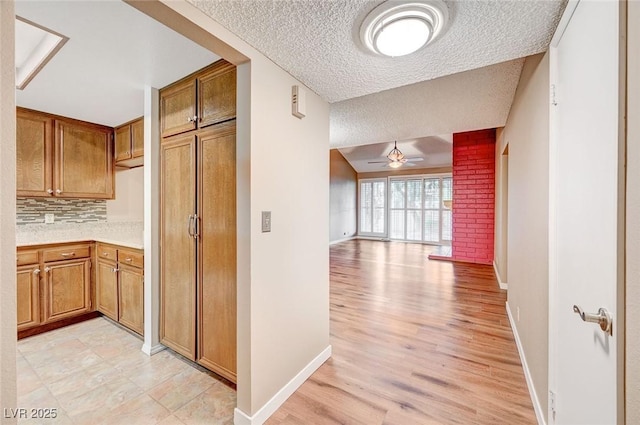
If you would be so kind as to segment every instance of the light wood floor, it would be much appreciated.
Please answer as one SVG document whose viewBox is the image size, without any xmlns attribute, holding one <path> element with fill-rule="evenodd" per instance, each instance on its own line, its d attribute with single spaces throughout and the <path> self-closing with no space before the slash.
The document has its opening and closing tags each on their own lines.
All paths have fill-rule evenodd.
<svg viewBox="0 0 640 425">
<path fill-rule="evenodd" d="M 428 260 L 427 256 L 435 248 L 417 244 L 355 240 L 331 246 L 331 340 L 333 355 L 266 423 L 272 425 L 364 424 L 368 425 L 459 424 L 535 424 L 536 420 L 514 340 L 505 310 L 506 292 L 500 291 L 491 267 Z"/>
</svg>

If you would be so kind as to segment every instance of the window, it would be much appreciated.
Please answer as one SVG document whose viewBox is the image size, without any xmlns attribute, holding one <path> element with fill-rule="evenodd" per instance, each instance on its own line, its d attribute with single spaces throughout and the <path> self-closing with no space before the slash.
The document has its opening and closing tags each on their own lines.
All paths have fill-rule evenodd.
<svg viewBox="0 0 640 425">
<path fill-rule="evenodd" d="M 452 176 L 409 176 L 378 179 L 365 179 L 359 181 L 359 235 L 365 236 L 386 237 L 397 240 L 438 244 L 450 244 L 452 237 L 452 214 L 451 210 L 453 189 Z"/>
<path fill-rule="evenodd" d="M 360 181 L 359 204 L 359 234 L 363 235 L 378 236 L 386 237 L 386 179 L 376 179 L 374 180 L 364 180 Z"/>
</svg>

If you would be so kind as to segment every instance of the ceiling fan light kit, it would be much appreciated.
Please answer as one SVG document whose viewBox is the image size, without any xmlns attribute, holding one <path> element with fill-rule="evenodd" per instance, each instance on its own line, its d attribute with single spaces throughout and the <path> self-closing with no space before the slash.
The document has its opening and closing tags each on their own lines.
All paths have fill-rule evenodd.
<svg viewBox="0 0 640 425">
<path fill-rule="evenodd" d="M 379 5 L 368 14 L 360 26 L 360 37 L 363 44 L 367 49 L 375 54 L 390 57 L 404 56 L 416 52 L 435 40 L 443 31 L 448 21 L 448 10 L 446 4 L 441 0 L 430 0 L 407 2 L 401 2 L 390 0 Z"/>
</svg>

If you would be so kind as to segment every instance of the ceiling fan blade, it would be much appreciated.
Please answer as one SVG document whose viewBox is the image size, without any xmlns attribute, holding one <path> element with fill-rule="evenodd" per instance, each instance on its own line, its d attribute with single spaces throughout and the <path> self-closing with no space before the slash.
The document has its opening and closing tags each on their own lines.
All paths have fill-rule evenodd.
<svg viewBox="0 0 640 425">
<path fill-rule="evenodd" d="M 412 158 L 406 158 L 407 161 L 413 162 L 417 162 L 424 161 L 424 158 L 420 157 L 416 157 Z"/>
<path fill-rule="evenodd" d="M 376 164 L 380 163 L 381 164 L 385 164 L 389 162 L 390 161 L 369 161 L 368 164 Z"/>
</svg>

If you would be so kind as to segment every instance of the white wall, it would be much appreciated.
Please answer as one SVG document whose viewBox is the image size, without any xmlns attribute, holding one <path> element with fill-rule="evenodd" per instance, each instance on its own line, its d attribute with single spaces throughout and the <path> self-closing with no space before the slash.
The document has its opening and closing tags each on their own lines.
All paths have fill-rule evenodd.
<svg viewBox="0 0 640 425">
<path fill-rule="evenodd" d="M 626 398 L 626 424 L 640 424 L 640 267 L 640 71 L 640 28 L 637 24 L 640 20 L 640 2 L 627 2 L 628 19 L 627 96 L 627 188 L 626 198 L 627 202 L 626 223 L 627 236 L 626 255 L 627 262 L 626 267 L 626 358 L 625 388 Z"/>
<path fill-rule="evenodd" d="M 16 221 L 15 212 L 16 189 L 15 170 L 16 166 L 15 145 L 16 130 L 15 123 L 15 79 L 14 40 L 14 3 L 10 1 L 0 1 L 0 171 L 0 230 L 0 411 L 16 407 L 16 299 L 15 226 Z M 2 424 L 15 423 L 15 420 L 7 419 L 3 413 L 0 418 Z"/>
<path fill-rule="evenodd" d="M 261 423 L 284 398 L 278 397 L 268 402 L 281 391 L 290 392 L 296 385 L 286 385 L 301 372 L 308 373 L 313 369 L 308 367 L 316 358 L 321 358 L 329 352 L 329 105 L 311 91 L 307 92 L 307 116 L 302 120 L 291 116 L 291 86 L 302 84 L 195 7 L 184 1 L 136 2 L 131 4 L 179 32 L 188 36 L 238 66 L 237 172 L 238 184 L 238 405 L 236 423 Z M 272 232 L 261 233 L 261 211 L 272 211 Z M 204 9 L 214 6 L 206 2 L 197 2 Z M 283 151 L 289 160 L 282 160 Z"/>
<path fill-rule="evenodd" d="M 548 369 L 548 256 L 549 202 L 549 58 L 546 54 L 533 56 L 526 59 L 509 117 L 502 133 L 501 151 L 507 143 L 509 147 L 508 164 L 508 241 L 508 304 L 516 326 L 515 331 L 519 336 L 543 417 L 547 415 Z M 497 228 L 502 223 L 496 223 Z"/>
<path fill-rule="evenodd" d="M 504 128 L 498 128 L 496 132 L 495 183 L 495 217 L 494 240 L 494 262 L 498 280 L 503 288 L 508 282 L 508 187 L 508 147 L 504 139 Z"/>
<path fill-rule="evenodd" d="M 144 210 L 144 167 L 138 167 L 130 169 L 116 169 L 115 178 L 115 200 L 107 200 L 107 220 L 117 222 L 143 222 Z"/>
</svg>

